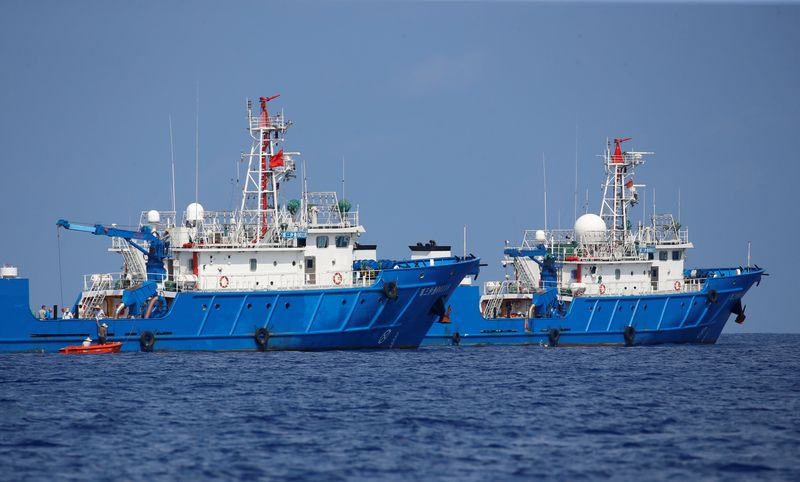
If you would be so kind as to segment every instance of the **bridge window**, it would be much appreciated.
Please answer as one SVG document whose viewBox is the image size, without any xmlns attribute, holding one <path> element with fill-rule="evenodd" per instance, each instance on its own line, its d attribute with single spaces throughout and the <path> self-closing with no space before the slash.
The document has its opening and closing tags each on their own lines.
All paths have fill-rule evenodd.
<svg viewBox="0 0 800 482">
<path fill-rule="evenodd" d="M 349 245 L 350 237 L 346 235 L 338 235 L 335 239 L 335 244 L 337 248 L 345 248 Z"/>
<path fill-rule="evenodd" d="M 674 250 L 676 251 L 672 251 L 672 260 L 678 261 L 681 260 L 681 251 L 679 250 Z"/>
<path fill-rule="evenodd" d="M 316 244 L 317 248 L 327 248 L 329 244 L 329 240 L 328 236 L 318 236 L 316 239 Z"/>
<path fill-rule="evenodd" d="M 615 272 L 615 278 L 616 280 L 620 280 L 621 276 L 621 271 L 620 269 L 616 269 Z"/>
<path fill-rule="evenodd" d="M 660 251 L 659 254 L 659 260 L 662 261 L 667 261 L 668 259 L 668 252 L 666 251 Z"/>
<path fill-rule="evenodd" d="M 250 271 L 254 273 L 257 269 L 257 259 L 250 259 L 249 262 Z"/>
</svg>

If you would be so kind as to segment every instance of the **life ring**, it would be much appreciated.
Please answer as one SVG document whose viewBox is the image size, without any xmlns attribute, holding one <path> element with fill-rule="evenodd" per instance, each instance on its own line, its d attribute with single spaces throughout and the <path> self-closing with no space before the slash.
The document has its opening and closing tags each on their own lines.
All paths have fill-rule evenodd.
<svg viewBox="0 0 800 482">
<path fill-rule="evenodd" d="M 343 277 L 341 273 L 340 272 L 336 272 L 333 276 L 333 281 L 335 285 L 339 285 L 342 283 L 343 279 Z"/>
<path fill-rule="evenodd" d="M 678 280 L 677 279 L 674 283 L 674 288 L 676 291 L 680 291 L 682 287 L 681 282 Z"/>
<path fill-rule="evenodd" d="M 636 331 L 634 327 L 629 325 L 624 328 L 623 334 L 625 342 L 625 346 L 631 346 L 634 344 L 635 340 Z"/>
<path fill-rule="evenodd" d="M 254 336 L 254 339 L 258 349 L 261 350 L 265 349 L 269 340 L 269 333 L 267 329 L 263 327 L 256 329 Z"/>
<path fill-rule="evenodd" d="M 390 300 L 394 300 L 398 298 L 398 290 L 396 282 L 391 281 L 384 284 L 382 290 L 385 296 Z"/>
<path fill-rule="evenodd" d="M 156 338 L 154 332 L 146 331 L 141 334 L 140 339 L 140 345 L 141 351 L 146 352 L 152 352 L 155 342 Z"/>
<path fill-rule="evenodd" d="M 560 339 L 560 330 L 556 328 L 554 328 L 549 331 L 548 336 L 549 346 L 554 347 L 558 346 L 558 343 Z"/>
<path fill-rule="evenodd" d="M 605 294 L 606 290 L 606 286 L 604 284 L 600 284 L 599 289 L 599 293 L 602 294 L 600 295 Z"/>
<path fill-rule="evenodd" d="M 227 276 L 221 276 L 219 279 L 219 286 L 222 288 L 227 288 L 229 285 L 229 280 Z"/>
</svg>

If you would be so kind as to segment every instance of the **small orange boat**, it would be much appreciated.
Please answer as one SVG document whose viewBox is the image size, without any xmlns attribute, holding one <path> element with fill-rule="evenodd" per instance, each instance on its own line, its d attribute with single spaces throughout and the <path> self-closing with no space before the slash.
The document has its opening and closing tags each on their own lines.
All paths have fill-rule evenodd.
<svg viewBox="0 0 800 482">
<path fill-rule="evenodd" d="M 69 346 L 59 349 L 59 353 L 66 354 L 93 354 L 116 353 L 120 352 L 122 344 L 121 342 L 111 342 L 113 343 L 100 344 L 96 344 L 85 346 L 81 345 Z"/>
</svg>

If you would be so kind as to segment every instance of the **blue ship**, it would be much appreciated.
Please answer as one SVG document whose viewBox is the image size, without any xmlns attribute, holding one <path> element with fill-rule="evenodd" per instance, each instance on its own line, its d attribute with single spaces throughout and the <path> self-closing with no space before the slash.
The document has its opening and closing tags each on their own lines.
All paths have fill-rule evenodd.
<svg viewBox="0 0 800 482">
<path fill-rule="evenodd" d="M 747 262 L 747 266 L 685 270 L 686 251 L 693 247 L 686 230 L 671 214 L 656 214 L 655 207 L 647 225 L 640 220 L 636 230 L 632 229 L 629 208 L 638 203 L 642 186 L 633 180 L 636 168 L 644 163 L 647 152 L 622 152 L 621 144 L 630 139 L 615 139 L 613 149 L 609 142 L 602 157 L 607 177 L 605 183 L 600 215 L 588 213 L 578 218 L 573 230 L 546 230 L 526 231 L 520 246 L 505 246 L 503 264 L 507 273 L 504 280 L 484 283 L 483 290 L 466 279 L 451 298 L 446 316 L 435 323 L 423 341 L 423 345 L 533 344 L 552 346 L 606 345 L 651 345 L 667 343 L 715 343 L 730 317 L 740 324 L 745 320 L 744 295 L 766 275 L 763 269 Z M 426 253 L 433 259 L 437 253 Z"/>
<path fill-rule="evenodd" d="M 111 238 L 111 250 L 122 257 L 123 272 L 85 275 L 83 288 L 72 305 L 50 315 L 44 307 L 34 314 L 29 307 L 29 280 L 18 276 L 17 267 L 0 267 L 0 351 L 32 352 L 56 352 L 68 346 L 111 346 L 121 342 L 121 351 L 218 350 L 323 350 L 417 348 L 434 322 L 446 315 L 445 306 L 462 280 L 479 272 L 479 259 L 472 257 L 449 257 L 433 261 L 406 260 L 352 269 L 369 250 L 355 240 L 366 231 L 359 222 L 358 210 L 334 192 L 307 192 L 304 181 L 299 198 L 282 203 L 280 187 L 295 176 L 298 153 L 282 149 L 286 130 L 292 125 L 282 114 L 270 115 L 266 105 L 278 96 L 260 97 L 260 112 L 254 114 L 252 102 L 248 101 L 248 126 L 252 141 L 250 152 L 242 155 L 247 164 L 240 208 L 231 212 L 208 212 L 196 201 L 188 205 L 179 223 L 176 210 L 143 212 L 137 229 L 79 224 L 60 219 L 57 228 Z"/>
</svg>

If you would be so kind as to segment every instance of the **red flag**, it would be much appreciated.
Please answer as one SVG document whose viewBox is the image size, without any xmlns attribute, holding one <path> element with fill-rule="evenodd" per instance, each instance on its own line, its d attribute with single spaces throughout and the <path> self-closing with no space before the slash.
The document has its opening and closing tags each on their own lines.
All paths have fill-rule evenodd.
<svg viewBox="0 0 800 482">
<path fill-rule="evenodd" d="M 274 169 L 275 167 L 284 166 L 284 156 L 282 148 L 278 153 L 270 157 L 269 164 L 269 169 Z"/>
<path fill-rule="evenodd" d="M 630 179 L 626 182 L 625 187 L 629 189 L 633 187 L 634 185 L 634 183 L 632 179 Z"/>
</svg>

